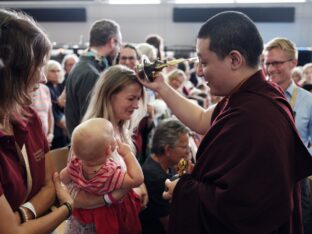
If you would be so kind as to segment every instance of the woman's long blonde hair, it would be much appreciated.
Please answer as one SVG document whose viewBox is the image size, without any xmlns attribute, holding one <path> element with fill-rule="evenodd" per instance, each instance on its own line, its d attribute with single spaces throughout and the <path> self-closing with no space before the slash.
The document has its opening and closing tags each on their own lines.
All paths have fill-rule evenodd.
<svg viewBox="0 0 312 234">
<path fill-rule="evenodd" d="M 116 65 L 111 67 L 102 73 L 93 90 L 91 99 L 87 110 L 82 120 L 83 121 L 87 120 L 91 118 L 104 118 L 112 122 L 114 126 L 116 118 L 113 111 L 112 102 L 112 97 L 116 94 L 122 91 L 124 87 L 133 84 L 139 84 L 142 90 L 141 93 L 141 101 L 140 108 L 132 116 L 131 120 L 127 121 L 122 120 L 116 124 L 120 133 L 121 140 L 129 144 L 135 150 L 131 137 L 135 128 L 137 127 L 140 121 L 145 114 L 145 108 L 143 108 L 145 101 L 145 93 L 142 85 L 138 82 L 137 77 L 134 71 L 122 65 Z"/>
</svg>

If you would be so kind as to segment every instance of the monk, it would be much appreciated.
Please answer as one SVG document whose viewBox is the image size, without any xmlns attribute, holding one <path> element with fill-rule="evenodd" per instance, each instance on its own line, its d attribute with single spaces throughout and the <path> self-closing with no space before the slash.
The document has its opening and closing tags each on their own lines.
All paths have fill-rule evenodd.
<svg viewBox="0 0 312 234">
<path fill-rule="evenodd" d="M 182 122 L 193 130 L 201 134 L 205 134 L 198 151 L 194 170 L 175 181 L 165 181 L 168 189 L 164 194 L 165 198 L 172 200 L 168 233 L 227 234 L 303 234 L 302 224 L 299 181 L 312 173 L 312 159 L 297 133 L 291 108 L 284 96 L 283 91 L 275 85 L 267 81 L 259 67 L 260 56 L 263 49 L 263 41 L 253 21 L 244 14 L 237 12 L 222 12 L 211 18 L 202 25 L 197 37 L 196 48 L 199 60 L 197 68 L 197 75 L 203 77 L 210 88 L 212 95 L 225 97 L 215 107 L 205 110 L 184 98 L 165 83 L 162 74 L 154 74 L 154 82 L 141 81 L 145 86 L 158 92 L 172 111 Z"/>
</svg>

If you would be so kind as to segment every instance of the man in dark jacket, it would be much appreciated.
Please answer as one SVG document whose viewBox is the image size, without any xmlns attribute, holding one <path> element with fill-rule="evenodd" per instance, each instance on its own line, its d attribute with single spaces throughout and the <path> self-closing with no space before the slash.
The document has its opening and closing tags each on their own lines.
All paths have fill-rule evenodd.
<svg viewBox="0 0 312 234">
<path fill-rule="evenodd" d="M 103 19 L 95 22 L 92 26 L 90 32 L 90 37 L 89 41 L 90 45 L 88 49 L 82 53 L 77 64 L 74 67 L 70 73 L 66 85 L 66 103 L 65 107 L 66 125 L 70 137 L 73 130 L 80 122 L 85 113 L 89 103 L 91 92 L 101 72 L 109 66 L 108 58 L 116 57 L 119 51 L 122 39 L 119 25 L 115 21 Z"/>
</svg>

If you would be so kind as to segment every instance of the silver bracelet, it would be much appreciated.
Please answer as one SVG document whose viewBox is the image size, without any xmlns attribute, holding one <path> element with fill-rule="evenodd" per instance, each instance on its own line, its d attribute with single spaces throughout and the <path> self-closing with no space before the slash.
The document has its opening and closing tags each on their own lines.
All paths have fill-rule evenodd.
<svg viewBox="0 0 312 234">
<path fill-rule="evenodd" d="M 19 207 L 18 209 L 20 210 L 23 217 L 22 222 L 22 223 L 25 222 L 29 221 L 29 218 L 26 212 L 23 207 Z"/>
<path fill-rule="evenodd" d="M 31 202 L 28 202 L 23 204 L 20 206 L 28 209 L 29 209 L 34 216 L 35 219 L 37 216 L 36 211 L 34 207 Z"/>
</svg>

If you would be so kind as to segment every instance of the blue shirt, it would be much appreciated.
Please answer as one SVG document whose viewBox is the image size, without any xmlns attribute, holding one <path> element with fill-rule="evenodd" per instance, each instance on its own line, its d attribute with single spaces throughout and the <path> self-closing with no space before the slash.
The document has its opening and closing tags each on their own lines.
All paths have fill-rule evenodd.
<svg viewBox="0 0 312 234">
<path fill-rule="evenodd" d="M 295 123 L 298 131 L 302 140 L 306 147 L 308 147 L 309 142 L 312 138 L 312 93 L 309 92 L 300 87 L 299 87 L 292 81 L 290 85 L 287 89 L 285 93 L 288 100 L 289 101 L 290 101 L 296 87 L 298 89 L 297 98 L 296 96 L 295 104 L 293 108 L 295 115 Z M 311 155 L 312 155 L 312 147 L 308 148 L 308 149 Z"/>
</svg>

